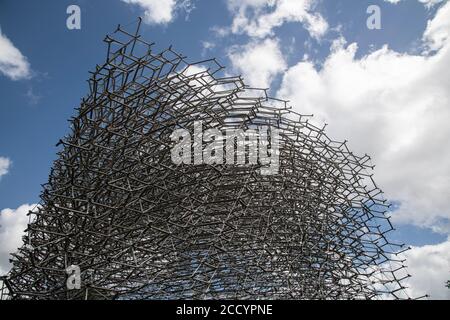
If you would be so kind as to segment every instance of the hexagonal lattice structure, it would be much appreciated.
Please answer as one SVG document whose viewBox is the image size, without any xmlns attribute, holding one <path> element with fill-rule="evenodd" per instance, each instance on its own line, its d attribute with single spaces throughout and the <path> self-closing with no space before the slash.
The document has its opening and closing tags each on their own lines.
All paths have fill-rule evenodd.
<svg viewBox="0 0 450 320">
<path fill-rule="evenodd" d="M 158 53 L 137 32 L 132 34 L 119 27 L 113 36 L 106 37 L 108 52 L 106 64 L 97 67 L 90 80 L 90 93 L 78 110 L 78 115 L 71 120 L 71 134 L 60 141 L 62 147 L 41 197 L 41 204 L 32 214 L 23 245 L 13 256 L 13 267 L 7 278 L 9 297 L 27 299 L 143 299 L 214 298 L 325 299 L 371 299 L 386 295 L 398 298 L 403 288 L 399 274 L 405 267 L 392 253 L 402 249 L 386 240 L 386 234 L 393 229 L 386 214 L 387 206 L 381 192 L 373 182 L 369 156 L 359 157 L 349 151 L 345 143 L 330 140 L 323 130 L 309 123 L 310 117 L 293 113 L 284 101 L 268 98 L 265 90 L 247 88 L 240 77 L 219 77 L 221 67 L 214 59 L 191 64 L 170 48 Z M 200 119 L 205 129 L 247 129 L 265 125 L 278 128 L 280 133 L 279 172 L 273 175 L 260 175 L 261 165 L 175 165 L 171 159 L 171 133 L 178 128 L 192 129 L 194 122 Z M 66 268 L 71 265 L 79 265 L 81 272 L 81 290 L 68 290 Z"/>
</svg>

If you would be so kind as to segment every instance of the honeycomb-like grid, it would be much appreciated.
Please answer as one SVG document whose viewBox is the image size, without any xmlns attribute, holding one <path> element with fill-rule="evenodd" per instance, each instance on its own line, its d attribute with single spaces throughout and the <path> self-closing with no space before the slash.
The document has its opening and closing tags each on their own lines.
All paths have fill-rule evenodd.
<svg viewBox="0 0 450 320">
<path fill-rule="evenodd" d="M 31 215 L 23 246 L 12 256 L 13 267 L 5 281 L 8 288 L 6 297 L 18 299 L 371 299 L 402 296 L 404 263 L 395 256 L 402 247 L 388 242 L 387 233 L 393 229 L 386 214 L 388 206 L 372 179 L 370 157 L 354 155 L 344 143 L 331 140 L 324 131 L 309 122 L 311 117 L 293 113 L 284 101 L 268 98 L 265 90 L 247 88 L 240 77 L 220 77 L 222 67 L 213 59 L 192 64 L 170 48 L 159 53 L 136 32 L 131 34 L 120 27 L 104 40 L 108 46 L 107 61 L 93 72 L 90 81 L 90 92 L 71 120 L 71 133 L 60 141 L 61 148 L 41 197 L 41 204 Z M 203 121 L 203 129 L 248 129 L 266 126 L 279 129 L 279 173 L 271 175 L 261 175 L 262 164 L 246 165 L 175 165 L 171 159 L 171 133 L 180 127 L 193 131 L 194 121 Z M 80 266 L 82 283 L 80 290 L 68 290 L 66 268 L 72 265 Z"/>
</svg>

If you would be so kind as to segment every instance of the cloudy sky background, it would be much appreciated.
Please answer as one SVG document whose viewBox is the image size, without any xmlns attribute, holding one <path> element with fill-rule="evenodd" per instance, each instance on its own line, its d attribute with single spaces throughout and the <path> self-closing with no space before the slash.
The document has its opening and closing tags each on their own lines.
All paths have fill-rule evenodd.
<svg viewBox="0 0 450 320">
<path fill-rule="evenodd" d="M 450 74 L 450 2 L 443 0 L 199 0 L 167 0 L 25 1 L 1 0 L 0 5 L 0 160 L 0 274 L 8 272 L 8 254 L 20 246 L 22 233 L 28 221 L 26 214 L 39 200 L 40 184 L 45 183 L 57 149 L 54 145 L 68 130 L 66 121 L 87 91 L 88 70 L 104 60 L 105 47 L 101 40 L 115 29 L 117 23 L 127 24 L 142 16 L 145 23 L 142 35 L 162 49 L 171 44 L 193 61 L 216 56 L 227 67 L 226 74 L 242 74 L 246 82 L 255 87 L 270 88 L 271 95 L 289 100 L 292 107 L 301 114 L 314 114 L 316 124 L 328 123 L 328 134 L 338 140 L 347 140 L 356 153 L 372 155 L 377 183 L 394 205 L 391 214 L 398 231 L 391 234 L 393 240 L 413 246 L 405 255 L 411 276 L 408 292 L 415 297 L 428 293 L 432 298 L 450 299 L 450 290 L 445 288 L 445 282 L 450 279 Z M 81 7 L 82 29 L 74 31 L 66 28 L 66 9 L 72 3 Z M 373 4 L 381 7 L 381 30 L 369 30 L 366 25 L 368 7 Z"/>
</svg>

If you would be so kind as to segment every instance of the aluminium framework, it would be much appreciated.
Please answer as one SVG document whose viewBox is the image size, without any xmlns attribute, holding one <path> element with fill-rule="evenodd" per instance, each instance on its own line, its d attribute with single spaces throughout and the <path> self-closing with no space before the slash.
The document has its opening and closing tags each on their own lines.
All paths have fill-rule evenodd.
<svg viewBox="0 0 450 320">
<path fill-rule="evenodd" d="M 294 113 L 285 101 L 269 98 L 266 90 L 248 88 L 240 77 L 220 77 L 223 68 L 215 59 L 191 63 L 171 48 L 159 52 L 141 37 L 138 26 L 133 34 L 119 26 L 115 33 L 105 39 L 108 47 L 107 60 L 93 72 L 89 81 L 90 91 L 71 120 L 71 132 L 59 142 L 61 147 L 41 196 L 41 204 L 32 212 L 23 245 L 12 257 L 13 266 L 7 277 L 3 298 L 22 299 L 356 299 L 405 298 L 403 280 L 408 277 L 403 260 L 396 256 L 405 248 L 388 240 L 388 234 L 393 228 L 387 215 L 389 206 L 373 179 L 369 156 L 357 156 L 349 150 L 346 143 L 331 140 L 322 128 L 312 125 L 311 117 Z M 248 129 L 263 126 L 279 129 L 279 173 L 272 175 L 260 175 L 262 164 L 244 165 L 221 164 L 175 165 L 171 159 L 171 132 L 182 127 L 192 132 L 195 121 L 202 121 L 204 129 Z M 81 290 L 68 290 L 66 268 L 73 265 L 81 269 Z"/>
</svg>

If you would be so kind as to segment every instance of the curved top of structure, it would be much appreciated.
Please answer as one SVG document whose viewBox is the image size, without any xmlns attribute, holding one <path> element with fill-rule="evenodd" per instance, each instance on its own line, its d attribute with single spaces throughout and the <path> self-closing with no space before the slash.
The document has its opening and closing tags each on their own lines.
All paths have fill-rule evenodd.
<svg viewBox="0 0 450 320">
<path fill-rule="evenodd" d="M 152 44 L 142 39 L 138 29 L 131 33 L 119 26 L 115 33 L 105 39 L 108 47 L 107 60 L 93 71 L 89 83 L 90 91 L 71 120 L 71 133 L 60 141 L 61 147 L 41 196 L 41 204 L 33 213 L 22 247 L 13 256 L 13 267 L 7 278 L 9 297 L 19 299 L 229 299 L 355 299 L 406 298 L 402 281 L 407 277 L 404 262 L 396 257 L 402 246 L 389 242 L 388 235 L 393 228 L 386 213 L 389 207 L 373 180 L 370 157 L 354 155 L 344 142 L 335 141 L 326 135 L 325 129 L 314 126 L 309 117 L 293 112 L 284 101 L 268 97 L 266 90 L 248 88 L 241 77 L 220 77 L 222 66 L 214 59 L 191 63 L 171 48 L 157 52 Z M 177 164 L 173 159 L 174 142 L 172 134 L 178 130 L 193 133 L 188 149 L 183 149 L 183 161 Z M 67 268 L 73 265 L 80 270 L 80 285 L 74 289 L 69 286 Z M 215 139 L 198 136 L 198 124 L 203 132 L 215 133 Z M 229 131 L 244 133 L 247 138 L 225 135 Z M 241 150 L 243 154 L 228 156 L 231 151 Z M 218 161 L 222 155 L 233 162 Z M 208 155 L 216 161 L 204 161 Z"/>
</svg>

